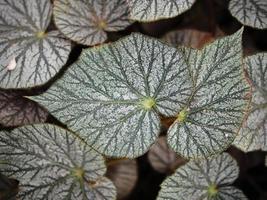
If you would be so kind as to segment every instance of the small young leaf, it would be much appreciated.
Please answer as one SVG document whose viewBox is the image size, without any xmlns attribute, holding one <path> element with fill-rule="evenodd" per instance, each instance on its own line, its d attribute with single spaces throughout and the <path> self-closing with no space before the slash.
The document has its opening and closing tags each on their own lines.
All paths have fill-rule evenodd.
<svg viewBox="0 0 267 200">
<path fill-rule="evenodd" d="M 54 31 L 47 33 L 45 32 L 50 22 L 52 11 L 51 5 L 49 0 L 36 0 L 32 1 L 24 0 L 2 0 L 0 3 L 0 88 L 23 88 L 37 86 L 45 83 L 55 75 L 66 62 L 71 49 L 70 42 L 62 38 L 58 31 Z"/>
<path fill-rule="evenodd" d="M 117 191 L 117 199 L 123 199 L 128 195 L 129 195 L 135 186 L 138 177 L 137 164 L 136 160 L 122 159 L 120 160 L 112 160 L 108 162 L 108 168 L 106 176 L 112 180 L 112 181 L 116 187 Z"/>
<path fill-rule="evenodd" d="M 162 19 L 174 17 L 182 13 L 191 8 L 192 5 L 194 4 L 195 0 L 127 0 L 129 4 L 130 10 L 130 18 L 134 20 L 146 22 Z"/>
<path fill-rule="evenodd" d="M 55 20 L 56 25 L 62 33 L 72 40 L 85 45 L 93 45 L 98 44 L 103 42 L 107 39 L 107 35 L 105 31 L 116 31 L 121 30 L 127 27 L 131 23 L 128 19 L 129 9 L 127 5 L 126 0 L 55 0 L 53 12 Z"/>
<path fill-rule="evenodd" d="M 230 146 L 236 136 L 239 129 L 240 129 L 244 114 L 247 107 L 247 101 L 244 99 L 249 88 L 244 76 L 242 66 L 242 48 L 241 44 L 242 36 L 242 30 L 230 36 L 218 40 L 208 45 L 201 50 L 196 50 L 189 48 L 184 48 L 184 53 L 187 58 L 188 67 L 191 72 L 191 79 L 193 86 L 193 92 L 187 104 L 183 109 L 179 111 L 176 122 L 171 126 L 168 132 L 168 143 L 176 152 L 184 157 L 192 158 L 201 157 L 206 157 L 221 152 Z"/>
<path fill-rule="evenodd" d="M 172 31 L 166 34 L 163 38 L 163 40 L 167 42 L 169 44 L 175 47 L 181 46 L 185 46 L 199 49 L 203 47 L 206 43 L 210 42 L 214 39 L 211 33 L 200 31 L 192 29 L 183 29 L 185 30 L 180 30 Z"/>
<path fill-rule="evenodd" d="M 45 110 L 36 103 L 28 99 L 24 98 L 18 93 L 0 90 L 0 123 L 4 126 L 15 126 L 24 125 L 41 122 L 45 122 L 47 118 L 48 114 L 46 110 Z"/>
<path fill-rule="evenodd" d="M 102 156 L 94 151 L 76 136 L 72 133 L 53 125 L 43 124 L 27 126 L 15 129 L 11 133 L 7 132 L 0 132 L 0 160 L 4 163 L 0 170 L 0 172 L 10 177 L 20 180 L 19 188 L 20 187 L 18 197 L 22 199 L 44 199 L 71 200 L 75 199 L 79 200 L 88 199 L 111 200 L 115 199 L 116 194 L 115 187 L 107 178 L 103 177 L 106 170 L 105 164 Z"/>
<path fill-rule="evenodd" d="M 248 74 L 250 80 L 252 85 L 252 101 L 247 120 L 244 126 L 235 140 L 234 145 L 239 148 L 246 152 L 260 149 L 267 152 L 267 53 L 259 53 L 255 55 L 250 56 L 245 59 L 246 67 Z"/>
<path fill-rule="evenodd" d="M 138 34 L 133 34 L 110 45 L 104 45 L 100 47 L 85 50 L 79 60 L 72 66 L 69 69 L 60 80 L 55 83 L 50 89 L 40 96 L 33 97 L 33 99 L 45 106 L 51 113 L 65 123 L 95 148 L 106 155 L 118 157 L 137 157 L 145 153 L 156 139 L 160 130 L 160 121 L 158 112 L 168 116 L 172 116 L 176 114 L 178 110 L 184 107 L 190 95 L 191 84 L 185 62 L 181 53 L 174 48 L 165 45 L 157 40 Z"/>
<path fill-rule="evenodd" d="M 232 186 L 231 185 L 238 176 L 239 170 L 236 161 L 229 155 L 224 153 L 216 157 L 212 157 L 207 159 L 195 161 L 190 161 L 185 165 L 180 168 L 171 176 L 166 179 L 161 185 L 161 190 L 157 199 L 160 200 L 171 200 L 175 199 L 184 200 L 198 200 L 202 199 L 209 200 L 247 200 L 246 196 L 238 189 Z"/>
<path fill-rule="evenodd" d="M 169 148 L 167 144 L 166 137 L 160 137 L 156 142 L 150 149 L 148 155 L 148 157 L 149 161 L 154 169 L 162 173 L 172 174 L 178 167 L 185 164 L 186 162 L 187 161 L 183 158 L 177 155 L 176 152 L 175 152 Z"/>
<path fill-rule="evenodd" d="M 229 9 L 232 15 L 243 24 L 249 26 L 261 29 L 266 29 L 267 27 L 267 1 L 265 0 L 231 0 L 229 4 Z"/>
</svg>

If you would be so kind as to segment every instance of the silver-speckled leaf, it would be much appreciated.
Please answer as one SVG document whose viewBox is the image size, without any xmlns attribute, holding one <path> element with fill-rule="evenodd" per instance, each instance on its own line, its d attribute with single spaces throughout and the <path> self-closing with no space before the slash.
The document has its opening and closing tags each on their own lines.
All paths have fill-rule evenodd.
<svg viewBox="0 0 267 200">
<path fill-rule="evenodd" d="M 247 57 L 245 60 L 249 78 L 251 80 L 252 88 L 252 101 L 247 120 L 238 135 L 234 142 L 234 145 L 239 148 L 246 152 L 250 151 L 259 150 L 267 151 L 267 53 L 259 53 L 252 56 Z"/>
<path fill-rule="evenodd" d="M 39 96 L 35 96 L 33 99 L 45 106 L 53 115 L 66 124 L 83 138 L 91 145 L 99 151 L 109 156 L 122 157 L 137 157 L 145 153 L 156 139 L 160 130 L 160 120 L 158 112 L 168 116 L 172 116 L 176 114 L 178 110 L 185 106 L 186 101 L 190 95 L 191 84 L 185 62 L 180 51 L 174 48 L 167 46 L 159 41 L 139 34 L 133 34 L 112 44 L 85 50 L 79 60 L 73 65 L 68 70 L 61 79 L 54 84 L 47 92 Z"/>
<path fill-rule="evenodd" d="M 137 161 L 134 159 L 135 160 L 126 159 L 123 159 L 119 160 L 112 160 L 107 162 L 108 169 L 106 175 L 113 182 L 116 187 L 117 191 L 117 199 L 125 199 L 130 193 L 132 191 L 136 184 L 138 177 Z"/>
<path fill-rule="evenodd" d="M 185 164 L 186 162 L 187 161 L 183 158 L 177 155 L 177 153 L 173 151 L 173 150 L 169 148 L 166 139 L 166 137 L 159 137 L 155 144 L 153 144 L 149 151 L 148 155 L 148 159 L 153 168 L 158 171 L 162 173 L 172 174 L 177 168 Z"/>
<path fill-rule="evenodd" d="M 30 100 L 22 97 L 19 92 L 12 92 L 0 90 L 0 124 L 4 126 L 14 126 L 25 125 L 34 123 L 45 122 L 47 118 L 48 114 L 46 110 L 45 110 L 37 104 L 37 103 Z"/>
<path fill-rule="evenodd" d="M 106 168 L 103 157 L 88 146 L 80 139 L 72 133 L 56 126 L 45 124 L 26 126 L 15 129 L 11 132 L 0 132 L 0 160 L 5 163 L 1 167 L 0 172 L 10 177 L 15 178 L 20 181 L 18 198 L 25 200 L 41 199 L 54 200 L 54 199 L 61 200 L 82 200 L 86 199 L 99 200 L 111 200 L 115 199 L 116 193 L 115 186 L 108 179 L 103 176 L 106 171 Z"/>
<path fill-rule="evenodd" d="M 0 5 L 0 88 L 21 88 L 32 87 L 46 83 L 50 79 L 55 75 L 66 62 L 71 48 L 70 42 L 62 38 L 58 31 L 45 32 L 50 22 L 52 11 L 51 5 L 49 0 L 1 0 Z"/>
<path fill-rule="evenodd" d="M 187 59 L 188 67 L 191 72 L 191 78 L 193 85 L 193 91 L 190 99 L 185 107 L 179 111 L 177 119 L 168 131 L 168 143 L 176 152 L 184 157 L 190 158 L 205 157 L 221 152 L 231 145 L 240 128 L 247 105 L 245 98 L 247 92 L 249 92 L 249 87 L 244 77 L 242 63 L 242 48 L 241 44 L 242 36 L 242 29 L 234 34 L 218 40 L 208 45 L 201 50 L 196 50 L 188 48 L 184 48 L 184 52 Z"/>
<path fill-rule="evenodd" d="M 195 0 L 127 0 L 130 8 L 130 18 L 133 20 L 141 21 L 146 22 L 175 17 L 191 8 L 192 5 L 194 4 Z"/>
<path fill-rule="evenodd" d="M 166 179 L 161 185 L 161 189 L 158 196 L 157 200 L 172 200 L 176 199 L 183 200 L 226 200 L 248 200 L 244 194 L 238 189 L 232 186 L 232 184 L 238 176 L 239 170 L 238 166 L 236 162 L 230 155 L 224 153 L 216 157 L 213 157 L 206 159 L 195 161 L 191 161 L 177 170 L 174 174 Z"/>
<path fill-rule="evenodd" d="M 129 10 L 126 0 L 55 0 L 53 12 L 56 25 L 63 34 L 70 39 L 82 44 L 87 45 L 93 45 L 97 44 L 102 43 L 107 39 L 107 35 L 105 31 L 118 31 L 123 29 L 132 23 L 128 20 Z"/>
<path fill-rule="evenodd" d="M 192 29 L 186 29 L 182 30 L 178 30 L 172 31 L 166 34 L 162 39 L 168 43 L 169 44 L 175 47 L 181 46 L 185 46 L 200 49 L 198 48 L 202 48 L 206 43 L 210 42 L 214 39 L 211 33 Z"/>
<path fill-rule="evenodd" d="M 231 0 L 229 4 L 229 9 L 232 15 L 239 21 L 243 24 L 249 26 L 260 29 L 266 29 L 267 27 L 267 1 L 265 0 Z"/>
</svg>

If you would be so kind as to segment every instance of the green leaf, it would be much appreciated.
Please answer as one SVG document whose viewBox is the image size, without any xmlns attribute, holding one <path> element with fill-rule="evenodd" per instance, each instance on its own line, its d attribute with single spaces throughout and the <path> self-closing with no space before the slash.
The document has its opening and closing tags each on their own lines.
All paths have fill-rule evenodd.
<svg viewBox="0 0 267 200">
<path fill-rule="evenodd" d="M 20 180 L 18 199 L 44 199 L 71 200 L 75 199 L 80 200 L 88 199 L 111 200 L 115 199 L 116 193 L 115 188 L 111 181 L 104 177 L 106 169 L 103 157 L 88 146 L 80 139 L 72 133 L 53 125 L 43 124 L 27 126 L 15 129 L 11 132 L 0 132 L 0 160 L 4 161 L 3 167 L 1 167 L 0 172 L 10 177 Z"/>
<path fill-rule="evenodd" d="M 122 157 L 137 157 L 145 153 L 156 139 L 160 130 L 160 121 L 158 112 L 168 116 L 172 116 L 176 114 L 178 110 L 185 106 L 186 101 L 189 97 L 191 92 L 191 86 L 187 69 L 183 58 L 181 52 L 174 48 L 165 45 L 157 40 L 138 34 L 133 34 L 110 45 L 104 45 L 100 47 L 85 50 L 79 60 L 73 65 L 68 70 L 61 79 L 54 84 L 50 89 L 40 96 L 33 97 L 33 99 L 45 106 L 53 115 L 69 126 L 72 130 L 76 132 L 97 150 L 109 156 Z"/>
<path fill-rule="evenodd" d="M 239 134 L 235 140 L 234 145 L 239 148 L 246 152 L 250 151 L 259 150 L 267 151 L 267 53 L 258 53 L 257 55 L 250 56 L 245 59 L 246 67 L 248 74 L 250 80 L 252 85 L 252 101 L 247 120 L 246 121 Z"/>
<path fill-rule="evenodd" d="M 177 155 L 178 154 L 168 147 L 167 141 L 166 137 L 159 137 L 156 142 L 150 149 L 148 153 L 148 159 L 153 168 L 158 171 L 162 173 L 172 174 L 177 168 L 185 164 L 187 161 L 183 158 Z"/>
<path fill-rule="evenodd" d="M 161 189 L 159 193 L 158 200 L 171 200 L 175 199 L 184 200 L 201 200 L 199 199 L 208 200 L 247 200 L 244 194 L 238 189 L 232 186 L 231 186 L 234 181 L 238 176 L 239 171 L 238 166 L 236 162 L 229 154 L 224 153 L 216 157 L 212 157 L 207 159 L 195 161 L 191 161 L 177 170 L 174 174 L 166 179 L 161 185 Z"/>
<path fill-rule="evenodd" d="M 37 0 L 33 1 L 23 0 L 2 0 L 0 3 L 0 88 L 23 88 L 37 86 L 45 83 L 53 77 L 67 61 L 71 47 L 70 42 L 62 38 L 58 31 L 45 32 L 50 22 L 52 11 L 51 5 L 49 0 Z"/>
<path fill-rule="evenodd" d="M 134 20 L 146 22 L 158 20 L 167 18 L 171 18 L 176 16 L 186 11 L 191 8 L 192 5 L 194 4 L 195 0 L 142 0 L 127 0 L 129 4 L 130 10 L 130 18 Z"/>
<path fill-rule="evenodd" d="M 242 36 L 242 30 L 230 36 L 218 40 L 212 43 L 200 50 L 196 50 L 188 48 L 184 48 L 184 54 L 187 59 L 188 67 L 191 73 L 191 79 L 193 86 L 193 91 L 191 96 L 184 108 L 180 110 L 177 119 L 168 131 L 168 143 L 176 152 L 184 157 L 190 158 L 205 157 L 224 151 L 232 143 L 240 128 L 247 105 L 245 97 L 249 87 L 243 76 L 242 61 L 242 48 L 241 44 Z"/>
<path fill-rule="evenodd" d="M 4 126 L 14 126 L 25 125 L 34 123 L 45 122 L 47 118 L 48 114 L 46 110 L 45 110 L 37 104 L 37 103 L 25 98 L 23 98 L 19 92 L 12 92 L 8 91 L 0 90 L 0 123 Z"/>
<path fill-rule="evenodd" d="M 231 0 L 229 4 L 229 9 L 232 15 L 239 21 L 243 24 L 249 26 L 260 29 L 266 29 L 267 27 L 267 1 L 265 0 Z"/>
<path fill-rule="evenodd" d="M 53 12 L 56 25 L 62 33 L 72 40 L 85 45 L 93 45 L 97 44 L 102 43 L 107 39 L 107 35 L 105 31 L 115 31 L 122 30 L 132 23 L 128 20 L 129 10 L 126 0 L 55 0 Z"/>
</svg>

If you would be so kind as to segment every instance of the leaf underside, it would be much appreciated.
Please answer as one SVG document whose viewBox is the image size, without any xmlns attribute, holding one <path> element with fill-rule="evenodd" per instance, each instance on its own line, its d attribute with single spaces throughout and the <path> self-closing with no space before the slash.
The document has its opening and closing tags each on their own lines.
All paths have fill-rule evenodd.
<svg viewBox="0 0 267 200">
<path fill-rule="evenodd" d="M 231 0 L 229 4 L 229 9 L 232 15 L 239 21 L 243 24 L 249 26 L 260 29 L 266 29 L 267 27 L 267 1 L 265 0 Z"/>
<path fill-rule="evenodd" d="M 184 200 L 197 200 L 201 199 L 206 200 L 219 200 L 248 200 L 242 192 L 242 191 L 232 186 L 231 186 L 234 181 L 238 176 L 239 171 L 238 166 L 236 162 L 229 154 L 224 153 L 216 157 L 213 157 L 206 159 L 195 161 L 190 161 L 185 165 L 177 169 L 175 173 L 171 176 L 166 179 L 161 185 L 161 189 L 159 193 L 158 200 L 171 200 L 175 199 Z M 216 191 L 216 195 L 210 196 L 208 189 L 210 186 L 214 186 Z"/>
<path fill-rule="evenodd" d="M 241 44 L 242 34 L 242 29 L 230 36 L 218 40 L 208 45 L 201 50 L 196 50 L 189 48 L 183 48 L 184 53 L 190 72 L 190 78 L 192 82 L 192 95 L 184 109 L 187 111 L 187 118 L 182 122 L 177 121 L 168 129 L 168 143 L 172 149 L 183 156 L 190 158 L 207 157 L 213 154 L 219 153 L 228 148 L 235 138 L 243 120 L 243 116 L 247 107 L 247 101 L 245 97 L 249 89 L 248 85 L 243 76 L 242 59 L 242 48 Z"/>
<path fill-rule="evenodd" d="M 266 83 L 267 77 L 267 53 L 259 53 L 252 56 L 247 57 L 245 60 L 247 72 L 252 85 L 252 100 L 247 120 L 246 121 L 244 127 L 240 130 L 239 134 L 235 140 L 234 145 L 239 148 L 246 152 L 250 151 L 259 150 L 267 151 L 267 81 Z"/>
<path fill-rule="evenodd" d="M 118 157 L 136 157 L 145 153 L 149 147 L 156 139 L 160 130 L 160 121 L 158 112 L 168 116 L 176 115 L 177 110 L 183 106 L 190 94 L 190 86 L 185 63 L 180 52 L 173 48 L 169 47 L 154 39 L 149 38 L 139 34 L 132 34 L 132 35 L 110 45 L 105 45 L 101 47 L 85 50 L 80 58 L 65 74 L 62 79 L 55 83 L 48 91 L 41 95 L 33 97 L 33 99 L 45 106 L 52 114 L 65 123 L 95 148 L 106 155 Z"/>
<path fill-rule="evenodd" d="M 45 110 L 36 103 L 28 99 L 24 98 L 17 93 L 13 92 L 4 91 L 0 91 L 0 124 L 4 126 L 14 126 L 25 125 L 34 123 L 38 123 L 45 122 L 47 118 L 48 114 L 46 110 Z"/>
<path fill-rule="evenodd" d="M 21 199 L 54 199 L 56 195 L 58 200 L 69 199 L 69 200 L 76 199 L 82 200 L 85 199 L 114 199 L 116 194 L 114 186 L 107 178 L 103 177 L 106 169 L 103 157 L 90 148 L 72 133 L 53 125 L 43 124 L 29 125 L 15 129 L 11 132 L 0 132 L 0 159 L 3 164 L 1 167 L 0 172 L 10 177 L 20 180 L 20 190 L 18 196 Z M 74 172 L 82 172 L 79 178 L 79 174 Z"/>
<path fill-rule="evenodd" d="M 107 39 L 107 35 L 105 31 L 117 31 L 122 30 L 132 23 L 128 19 L 129 9 L 125 0 L 66 0 L 56 0 L 54 3 L 54 7 L 53 12 L 56 25 L 63 34 L 70 39 L 82 44 L 87 45 L 93 45 L 97 44 L 102 43 Z"/>
<path fill-rule="evenodd" d="M 52 11 L 50 0 L 37 0 L 33 1 L 23 0 L 2 0 L 0 3 L 0 88 L 26 88 L 44 84 L 54 76 L 66 62 L 71 48 L 70 42 L 62 38 L 62 37 L 58 31 L 45 32 L 50 22 Z"/>
<path fill-rule="evenodd" d="M 141 21 L 146 22 L 158 20 L 168 18 L 174 17 L 182 13 L 191 8 L 192 5 L 194 4 L 195 0 L 143 0 L 127 0 L 130 8 L 130 18 L 133 20 Z"/>
</svg>

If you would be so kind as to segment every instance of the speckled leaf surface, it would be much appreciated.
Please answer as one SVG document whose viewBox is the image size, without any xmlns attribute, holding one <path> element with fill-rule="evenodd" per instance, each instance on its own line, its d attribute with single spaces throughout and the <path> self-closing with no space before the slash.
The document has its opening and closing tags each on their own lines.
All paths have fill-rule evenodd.
<svg viewBox="0 0 267 200">
<path fill-rule="evenodd" d="M 129 10 L 126 0 L 55 0 L 53 12 L 56 25 L 62 33 L 72 40 L 85 45 L 93 45 L 97 44 L 102 43 L 107 39 L 107 33 L 104 31 L 117 31 L 125 29 L 125 28 L 132 23 L 128 20 Z"/>
<path fill-rule="evenodd" d="M 75 199 L 80 200 L 88 199 L 111 200 L 115 199 L 116 193 L 114 185 L 107 178 L 103 177 L 106 170 L 105 164 L 102 156 L 93 150 L 72 133 L 53 125 L 43 124 L 26 126 L 15 129 L 11 132 L 0 132 L 0 159 L 2 164 L 0 172 L 10 177 L 20 180 L 18 198 L 24 200 L 41 199 L 56 199 L 61 200 L 66 199 L 71 200 Z"/>
<path fill-rule="evenodd" d="M 45 83 L 55 75 L 66 62 L 71 49 L 70 42 L 62 38 L 58 31 L 45 32 L 50 22 L 52 11 L 51 5 L 49 0 L 37 0 L 33 1 L 23 0 L 2 0 L 0 3 L 0 88 L 24 88 L 37 86 Z"/>
<path fill-rule="evenodd" d="M 259 53 L 252 56 L 247 57 L 245 60 L 247 72 L 252 85 L 252 101 L 247 120 L 238 135 L 234 142 L 235 146 L 247 152 L 247 151 L 260 150 L 267 151 L 267 53 Z"/>
<path fill-rule="evenodd" d="M 185 164 L 187 161 L 183 158 L 177 155 L 178 154 L 168 147 L 167 141 L 166 137 L 159 137 L 156 142 L 157 143 L 153 144 L 148 153 L 148 159 L 153 168 L 158 171 L 162 173 L 172 174 L 177 168 Z"/>
<path fill-rule="evenodd" d="M 129 195 L 134 188 L 137 182 L 138 178 L 138 168 L 137 161 L 134 159 L 123 159 L 119 160 L 112 160 L 107 162 L 108 169 L 106 175 L 113 182 L 116 187 L 117 191 L 117 199 L 122 199 L 122 200 Z"/>
<path fill-rule="evenodd" d="M 46 110 L 37 104 L 37 103 L 30 100 L 22 97 L 18 92 L 12 92 L 0 90 L 0 124 L 4 126 L 14 126 L 25 125 L 34 123 L 45 122 L 47 118 L 48 114 Z"/>
<path fill-rule="evenodd" d="M 130 8 L 130 18 L 134 20 L 146 22 L 152 21 L 169 18 L 174 17 L 182 13 L 191 8 L 192 5 L 194 4 L 195 0 L 127 0 Z"/>
<path fill-rule="evenodd" d="M 191 161 L 177 170 L 174 174 L 166 179 L 161 185 L 161 189 L 159 193 L 158 200 L 171 200 L 175 199 L 184 200 L 201 200 L 247 200 L 246 196 L 238 189 L 232 186 L 231 186 L 235 180 L 238 176 L 239 170 L 236 161 L 229 155 L 224 153 L 216 157 L 213 157 L 206 159 L 195 161 Z"/>
<path fill-rule="evenodd" d="M 250 91 L 244 77 L 242 63 L 242 49 L 241 45 L 242 33 L 242 29 L 234 34 L 218 40 L 206 46 L 200 50 L 196 50 L 184 47 L 184 51 L 189 68 L 191 72 L 191 79 L 193 86 L 193 91 L 191 97 L 184 108 L 179 111 L 178 117 L 174 124 L 168 129 L 168 143 L 176 152 L 184 157 L 192 158 L 205 157 L 221 152 L 227 148 L 233 141 L 237 134 L 243 120 L 243 117 L 247 107 L 247 102 L 245 99 L 246 93 Z"/>
<path fill-rule="evenodd" d="M 232 15 L 239 21 L 243 24 L 249 26 L 260 29 L 266 29 L 267 27 L 267 1 L 265 0 L 231 0 L 229 4 L 229 9 Z"/>
<path fill-rule="evenodd" d="M 176 114 L 178 110 L 185 106 L 186 100 L 190 95 L 191 83 L 188 77 L 187 67 L 181 53 L 174 48 L 165 45 L 159 41 L 139 34 L 133 34 L 110 45 L 104 45 L 100 47 L 85 50 L 79 60 L 66 72 L 64 76 L 42 95 L 33 97 L 33 99 L 45 106 L 51 113 L 63 122 L 67 124 L 69 128 L 76 132 L 90 144 L 99 151 L 109 156 L 122 157 L 136 157 L 145 153 L 156 139 L 160 130 L 160 121 L 158 113 L 159 112 L 167 116 L 172 116 Z"/>
</svg>

